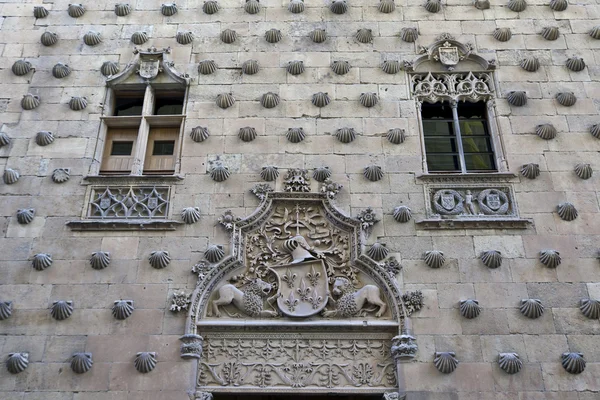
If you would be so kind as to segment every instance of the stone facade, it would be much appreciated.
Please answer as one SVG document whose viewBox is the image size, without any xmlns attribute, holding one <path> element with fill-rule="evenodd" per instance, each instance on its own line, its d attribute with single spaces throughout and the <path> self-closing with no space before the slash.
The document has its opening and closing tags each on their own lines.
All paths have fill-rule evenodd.
<svg viewBox="0 0 600 400">
<path fill-rule="evenodd" d="M 385 348 L 380 376 L 372 381 L 350 372 L 323 385 L 330 391 L 359 383 L 377 395 L 397 390 L 409 400 L 565 399 L 588 400 L 600 397 L 598 246 L 600 236 L 599 181 L 600 117 L 600 5 L 582 0 L 578 2 L 530 1 L 522 12 L 515 12 L 518 1 L 428 1 L 338 1 L 305 0 L 302 13 L 298 2 L 218 0 L 219 11 L 201 0 L 182 0 L 175 9 L 159 0 L 126 0 L 129 8 L 108 0 L 84 1 L 83 8 L 65 1 L 9 0 L 0 4 L 0 173 L 0 355 L 8 368 L 0 368 L 0 398 L 8 400 L 210 399 L 203 391 L 201 370 L 211 363 L 200 356 L 236 330 L 203 334 L 203 316 L 196 315 L 197 300 L 215 300 L 198 292 L 203 283 L 223 284 L 208 271 L 234 257 L 237 217 L 248 223 L 267 201 L 300 193 L 341 209 L 336 217 L 355 227 L 352 260 L 365 275 L 375 271 L 363 285 L 380 287 L 388 307 L 386 332 L 354 333 L 360 349 Z M 115 85 L 154 79 L 160 84 L 183 84 L 187 89 L 174 176 L 98 177 Z M 427 174 L 419 103 L 438 100 L 487 102 L 497 173 Z M 322 332 L 303 337 L 306 346 L 317 346 L 327 338 Z M 165 59 L 143 68 L 142 61 L 156 52 Z M 331 336 L 346 330 L 333 323 L 326 330 Z M 259 388 L 287 379 L 285 371 Z M 427 85 L 434 81 L 446 86 L 442 94 Z M 279 323 L 256 318 L 255 327 Z M 345 353 L 330 359 L 345 366 Z M 274 362 L 296 361 L 282 353 Z M 205 386 L 225 386 L 217 378 Z"/>
</svg>

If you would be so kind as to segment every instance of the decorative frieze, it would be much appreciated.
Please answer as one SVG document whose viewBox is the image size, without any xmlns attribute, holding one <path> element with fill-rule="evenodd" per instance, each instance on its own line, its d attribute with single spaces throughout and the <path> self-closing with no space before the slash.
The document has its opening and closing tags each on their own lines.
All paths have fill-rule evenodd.
<svg viewBox="0 0 600 400">
<path fill-rule="evenodd" d="M 91 186 L 90 199 L 85 217 L 89 219 L 109 219 L 113 220 L 134 219 L 166 219 L 168 215 L 169 211 L 171 188 L 168 186 L 134 186 Z"/>
<path fill-rule="evenodd" d="M 493 78 L 491 72 L 445 73 L 416 73 L 410 75 L 410 82 L 412 95 L 420 101 L 425 101 L 433 103 L 444 101 L 485 101 L 493 98 L 495 90 Z"/>
</svg>

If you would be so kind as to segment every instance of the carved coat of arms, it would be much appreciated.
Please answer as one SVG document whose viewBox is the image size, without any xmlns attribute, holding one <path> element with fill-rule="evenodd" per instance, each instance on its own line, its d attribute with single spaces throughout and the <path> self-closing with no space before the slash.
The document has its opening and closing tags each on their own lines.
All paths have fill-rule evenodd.
<svg viewBox="0 0 600 400">
<path fill-rule="evenodd" d="M 448 66 L 452 66 L 457 65 L 460 60 L 459 52 L 457 47 L 451 46 L 449 42 L 445 42 L 444 45 L 438 48 L 439 60 L 443 65 Z"/>
<path fill-rule="evenodd" d="M 151 79 L 155 78 L 158 74 L 159 70 L 160 58 L 153 58 L 145 57 L 140 60 L 139 75 L 143 78 L 147 79 Z"/>
</svg>

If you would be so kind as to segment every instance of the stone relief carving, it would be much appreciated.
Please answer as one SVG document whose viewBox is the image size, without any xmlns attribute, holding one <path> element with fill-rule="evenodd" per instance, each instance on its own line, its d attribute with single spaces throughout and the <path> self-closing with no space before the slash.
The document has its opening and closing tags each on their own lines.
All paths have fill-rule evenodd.
<svg viewBox="0 0 600 400">
<path fill-rule="evenodd" d="M 168 214 L 170 202 L 170 186 L 95 186 L 91 188 L 91 194 L 86 217 L 90 219 L 165 219 Z"/>
<path fill-rule="evenodd" d="M 26 225 L 33 221 L 35 213 L 35 209 L 31 208 L 29 209 L 19 209 L 17 212 L 17 221 L 19 224 Z"/>
<path fill-rule="evenodd" d="M 183 221 L 187 224 L 192 224 L 198 222 L 201 216 L 199 207 L 187 207 L 181 210 L 181 217 Z"/>
<path fill-rule="evenodd" d="M 335 198 L 339 192 L 343 187 L 343 185 L 337 183 L 332 181 L 330 178 L 326 178 L 322 185 L 321 186 L 320 191 L 327 196 L 327 198 L 331 200 L 335 199 Z"/>
<path fill-rule="evenodd" d="M 34 269 L 38 271 L 42 271 L 51 266 L 53 262 L 52 257 L 50 254 L 44 253 L 39 253 L 35 255 L 34 256 L 32 260 L 32 265 Z"/>
<path fill-rule="evenodd" d="M 133 313 L 134 309 L 134 304 L 133 300 L 118 300 L 114 302 L 112 309 L 112 313 L 114 317 L 119 320 L 124 320 L 128 318 Z"/>
<path fill-rule="evenodd" d="M 117 64 L 113 62 L 105 62 L 102 67 L 102 72 L 107 78 L 106 82 L 108 86 L 113 86 L 118 85 L 126 81 L 132 76 L 136 74 L 146 82 L 154 80 L 158 75 L 163 73 L 173 82 L 182 86 L 189 86 L 190 79 L 187 74 L 176 71 L 174 67 L 174 63 L 168 59 L 171 49 L 167 48 L 159 49 L 155 47 L 150 47 L 145 49 L 136 48 L 133 49 L 134 59 L 128 63 L 124 70 L 120 72 Z"/>
<path fill-rule="evenodd" d="M 308 170 L 304 169 L 289 169 L 286 174 L 284 178 L 284 190 L 287 192 L 310 192 L 310 179 Z"/>
<path fill-rule="evenodd" d="M 455 356 L 455 352 L 435 352 L 434 357 L 434 364 L 436 368 L 442 373 L 447 374 L 452 373 L 457 367 L 459 362 Z"/>
<path fill-rule="evenodd" d="M 495 91 L 493 78 L 491 73 L 487 72 L 449 73 L 429 73 L 418 73 L 410 75 L 411 91 L 414 97 L 420 101 L 426 101 L 432 103 L 444 101 L 486 101 L 492 99 Z"/>
<path fill-rule="evenodd" d="M 151 266 L 157 269 L 161 269 L 165 268 L 170 264 L 171 258 L 168 251 L 160 250 L 152 251 L 148 259 Z"/>
<path fill-rule="evenodd" d="M 412 62 L 405 63 L 405 68 L 410 71 L 416 70 L 421 63 L 428 61 L 434 63 L 441 63 L 448 71 L 453 71 L 461 61 L 468 60 L 478 63 L 484 70 L 491 70 L 495 69 L 495 61 L 488 61 L 474 53 L 474 46 L 470 43 L 462 43 L 454 39 L 453 36 L 447 33 L 442 33 L 434 43 L 429 46 L 419 46 L 419 53 L 422 55 Z M 441 2 L 438 0 L 428 0 L 424 7 L 431 12 L 437 12 L 441 10 Z"/>
<path fill-rule="evenodd" d="M 157 361 L 156 358 L 157 356 L 155 352 L 138 352 L 135 357 L 134 364 L 136 370 L 141 373 L 147 373 L 152 371 L 156 366 Z"/>
<path fill-rule="evenodd" d="M 179 338 L 182 343 L 180 347 L 181 357 L 184 358 L 193 358 L 200 359 L 202 354 L 203 346 L 203 340 L 202 336 L 193 334 L 186 334 Z"/>
<path fill-rule="evenodd" d="M 72 314 L 74 309 L 73 305 L 73 301 L 66 301 L 60 300 L 62 301 L 55 301 L 51 307 L 51 316 L 55 319 L 60 321 L 69 318 Z"/>
<path fill-rule="evenodd" d="M 89 261 L 92 268 L 97 270 L 101 270 L 107 268 L 109 265 L 111 260 L 109 252 L 102 251 L 98 251 L 93 253 L 92 254 Z"/>
<path fill-rule="evenodd" d="M 188 310 L 191 300 L 191 295 L 183 291 L 175 291 L 171 299 L 171 304 L 169 310 L 173 312 L 177 313 L 183 310 Z"/>
<path fill-rule="evenodd" d="M 8 319 L 12 314 L 12 301 L 1 301 L 0 299 L 0 321 L 3 320 Z"/>
<path fill-rule="evenodd" d="M 416 338 L 409 334 L 403 333 L 392 338 L 391 355 L 397 360 L 407 360 L 414 359 L 418 350 L 418 346 L 416 343 Z"/>
<path fill-rule="evenodd" d="M 275 190 L 268 184 L 255 184 L 250 191 L 262 201 L 266 196 L 269 193 L 273 192 Z"/>
<path fill-rule="evenodd" d="M 561 355 L 561 360 L 563 368 L 569 373 L 574 374 L 580 374 L 585 370 L 586 366 L 586 362 L 583 356 L 583 353 L 566 352 Z"/>
<path fill-rule="evenodd" d="M 385 312 L 387 307 L 386 303 L 382 300 L 380 290 L 374 285 L 365 285 L 360 289 L 356 290 L 350 280 L 341 276 L 335 280 L 333 287 L 333 297 L 340 297 L 332 302 L 336 309 L 323 312 L 324 317 L 351 317 L 360 314 L 374 311 L 373 309 L 369 310 L 364 306 L 368 304 L 379 308 L 375 316 L 380 318 Z M 333 301 L 330 299 L 330 303 Z"/>
<path fill-rule="evenodd" d="M 29 353 L 25 352 L 18 352 L 16 353 L 9 353 L 8 358 L 6 361 L 6 366 L 8 371 L 12 374 L 16 374 L 24 371 L 28 367 L 29 363 Z"/>
<path fill-rule="evenodd" d="M 19 180 L 20 176 L 19 172 L 11 168 L 7 168 L 4 170 L 3 179 L 4 183 L 8 185 L 16 183 Z"/>
<path fill-rule="evenodd" d="M 406 315 L 409 316 L 418 311 L 422 308 L 424 304 L 424 300 L 422 291 L 419 290 L 415 291 L 407 292 L 402 295 L 402 298 L 405 308 Z"/>
<path fill-rule="evenodd" d="M 70 172 L 71 174 L 70 168 L 58 168 L 53 171 L 53 172 L 51 176 L 52 181 L 56 183 L 63 183 L 69 180 L 70 178 Z"/>
<path fill-rule="evenodd" d="M 521 369 L 523 365 L 519 355 L 516 353 L 500 353 L 499 356 L 498 361 L 500 368 L 509 374 L 513 374 L 518 373 Z"/>
<path fill-rule="evenodd" d="M 226 230 L 231 231 L 234 227 L 234 223 L 240 219 L 240 218 L 236 217 L 231 210 L 227 210 L 217 219 L 218 223 L 222 225 Z"/>
<path fill-rule="evenodd" d="M 264 309 L 264 299 L 268 297 L 267 303 L 271 303 L 277 296 L 267 297 L 272 291 L 272 285 L 259 278 L 255 278 L 241 290 L 237 288 L 232 284 L 226 284 L 220 287 L 218 291 L 218 298 L 212 301 L 212 312 L 209 316 L 221 317 L 219 306 L 233 304 L 238 310 L 243 312 L 247 315 L 253 317 L 274 317 L 278 315 L 276 311 Z M 239 314 L 227 314 L 231 317 L 239 317 Z"/>
<path fill-rule="evenodd" d="M 71 360 L 70 366 L 73 371 L 78 374 L 82 374 L 90 370 L 93 364 L 92 353 L 84 352 L 73 353 Z"/>
</svg>

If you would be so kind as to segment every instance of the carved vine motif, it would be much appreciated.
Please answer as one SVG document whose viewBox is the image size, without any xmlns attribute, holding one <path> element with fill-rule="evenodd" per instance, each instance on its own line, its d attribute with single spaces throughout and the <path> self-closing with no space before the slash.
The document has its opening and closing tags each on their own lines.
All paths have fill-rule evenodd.
<svg viewBox="0 0 600 400">
<path fill-rule="evenodd" d="M 88 209 L 87 218 L 131 219 L 166 218 L 168 214 L 170 191 L 170 187 L 141 187 L 125 186 L 123 187 L 94 187 Z"/>
<path fill-rule="evenodd" d="M 430 188 L 431 210 L 431 217 L 458 217 L 462 218 L 475 217 L 517 217 L 513 196 L 509 187 L 484 188 L 478 187 L 456 187 L 452 189 L 440 188 Z"/>
<path fill-rule="evenodd" d="M 493 79 L 491 73 L 481 72 L 475 73 L 470 72 L 466 73 L 438 73 L 414 74 L 410 76 L 411 82 L 411 90 L 414 96 L 420 101 L 426 101 L 432 103 L 443 101 L 463 101 L 467 100 L 472 101 L 486 101 L 493 98 L 494 92 L 494 88 Z"/>
</svg>

